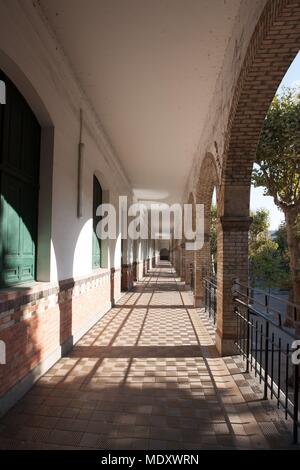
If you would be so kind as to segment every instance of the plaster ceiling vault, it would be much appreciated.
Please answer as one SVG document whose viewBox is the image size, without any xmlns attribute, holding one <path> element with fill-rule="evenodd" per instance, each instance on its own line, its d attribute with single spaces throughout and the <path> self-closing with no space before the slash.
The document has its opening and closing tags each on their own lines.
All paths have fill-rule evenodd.
<svg viewBox="0 0 300 470">
<path fill-rule="evenodd" d="M 195 154 L 231 33 L 242 0 L 41 0 L 41 5 L 47 18 L 71 64 L 76 75 L 102 123 L 128 178 L 139 197 L 148 197 L 150 191 L 157 190 L 161 194 L 181 195 Z"/>
</svg>

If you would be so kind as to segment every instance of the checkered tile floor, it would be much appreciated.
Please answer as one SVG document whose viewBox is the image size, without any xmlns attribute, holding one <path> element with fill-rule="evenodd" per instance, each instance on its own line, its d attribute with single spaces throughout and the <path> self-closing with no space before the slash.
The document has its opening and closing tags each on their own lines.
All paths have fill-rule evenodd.
<svg viewBox="0 0 300 470">
<path fill-rule="evenodd" d="M 291 447 L 291 424 L 284 420 L 283 412 L 277 409 L 274 403 L 261 400 L 262 394 L 258 385 L 250 376 L 242 373 L 242 365 L 234 358 L 218 358 L 214 345 L 214 330 L 203 310 L 192 307 L 192 295 L 176 277 L 168 262 L 160 265 L 135 286 L 135 290 L 125 295 L 76 345 L 68 357 L 64 357 L 49 370 L 14 408 L 0 420 L 0 449 L 212 449 L 262 449 Z"/>
</svg>

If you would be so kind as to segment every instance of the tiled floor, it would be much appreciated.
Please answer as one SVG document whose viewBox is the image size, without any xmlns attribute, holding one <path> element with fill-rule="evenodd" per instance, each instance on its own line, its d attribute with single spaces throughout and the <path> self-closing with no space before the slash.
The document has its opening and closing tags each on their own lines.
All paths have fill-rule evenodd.
<svg viewBox="0 0 300 470">
<path fill-rule="evenodd" d="M 27 395 L 0 421 L 0 448 L 61 449 L 128 449 L 275 448 L 291 446 L 291 425 L 284 420 L 283 412 L 272 403 L 261 401 L 261 390 L 250 377 L 242 373 L 232 358 L 218 358 L 214 347 L 213 330 L 202 310 L 193 308 L 191 295 L 175 277 L 172 268 L 167 263 L 155 269 L 132 292 L 125 295 L 117 305 L 78 342 L 68 357 L 63 358 L 43 376 Z"/>
</svg>

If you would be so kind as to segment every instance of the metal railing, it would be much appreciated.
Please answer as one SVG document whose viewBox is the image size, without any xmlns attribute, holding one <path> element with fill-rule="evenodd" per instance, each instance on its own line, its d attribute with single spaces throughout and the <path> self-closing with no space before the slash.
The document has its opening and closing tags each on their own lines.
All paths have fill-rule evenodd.
<svg viewBox="0 0 300 470">
<path fill-rule="evenodd" d="M 204 301 L 205 311 L 208 312 L 210 320 L 212 318 L 214 324 L 216 323 L 217 303 L 217 287 L 216 280 L 212 278 L 213 279 L 209 279 L 205 278 L 203 281 L 204 295 Z"/>
<path fill-rule="evenodd" d="M 285 413 L 285 418 L 291 417 L 293 421 L 293 442 L 298 443 L 299 415 L 299 375 L 300 369 L 296 361 L 292 361 L 293 347 L 294 341 L 300 339 L 289 329 L 282 326 L 282 314 L 272 301 L 281 299 L 256 289 L 251 289 L 235 281 L 233 289 L 234 309 L 236 317 L 236 345 L 246 364 L 246 372 L 253 372 L 263 386 L 263 399 L 276 399 L 278 408 L 282 408 Z M 298 306 L 293 306 L 297 316 Z M 287 306 L 291 303 L 286 301 Z"/>
</svg>

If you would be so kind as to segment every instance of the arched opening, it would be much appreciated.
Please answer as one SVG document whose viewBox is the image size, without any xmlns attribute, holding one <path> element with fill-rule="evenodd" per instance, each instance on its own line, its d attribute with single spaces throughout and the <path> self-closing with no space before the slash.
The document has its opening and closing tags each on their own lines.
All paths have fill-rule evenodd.
<svg viewBox="0 0 300 470">
<path fill-rule="evenodd" d="M 160 249 L 160 260 L 163 261 L 169 261 L 170 257 L 170 254 L 168 249 L 164 247 Z"/>
<path fill-rule="evenodd" d="M 238 279 L 241 284 L 248 285 L 248 233 L 251 222 L 249 215 L 249 206 L 252 169 L 263 123 L 271 102 L 280 83 L 288 67 L 298 52 L 300 45 L 300 14 L 298 2 L 276 0 L 267 2 L 249 45 L 242 69 L 237 83 L 229 117 L 224 148 L 222 176 L 218 214 L 220 222 L 220 233 L 218 237 L 218 305 L 216 342 L 218 350 L 223 354 L 230 354 L 235 351 L 234 340 L 236 332 L 236 325 L 232 292 L 232 284 L 234 279 Z"/>
<path fill-rule="evenodd" d="M 278 304 L 277 309 L 283 324 L 292 328 L 296 328 L 300 315 L 300 190 L 299 186 L 300 176 L 299 141 L 300 101 L 300 51 L 286 73 L 272 101 L 264 121 L 256 152 L 256 156 L 252 174 L 252 192 L 264 194 L 258 200 L 268 200 L 267 209 L 251 213 L 253 220 L 250 230 L 249 244 L 250 268 L 249 280 L 256 304 L 262 295 L 268 295 L 269 303 L 275 305 L 274 295 Z M 269 229 L 271 222 L 275 229 L 272 233 Z"/>
<path fill-rule="evenodd" d="M 13 83 L 4 73 L 0 71 L 0 79 L 5 83 L 6 95 L 6 104 L 1 105 L 0 112 L 0 190 L 1 198 L 0 221 L 1 239 L 0 254 L 0 288 L 36 280 L 36 263 L 38 223 L 39 179 L 40 162 L 41 128 L 29 105 Z"/>
<path fill-rule="evenodd" d="M 215 278 L 217 270 L 217 259 L 216 255 L 217 249 L 217 235 L 218 227 L 216 219 L 216 215 L 218 200 L 218 192 L 219 190 L 217 169 L 214 156 L 210 153 L 206 153 L 201 166 L 199 176 L 196 193 L 196 203 L 204 205 L 204 243 L 203 247 L 195 252 L 195 283 L 194 302 L 196 306 L 204 306 L 205 298 L 205 290 L 204 281 L 215 282 Z"/>
</svg>

